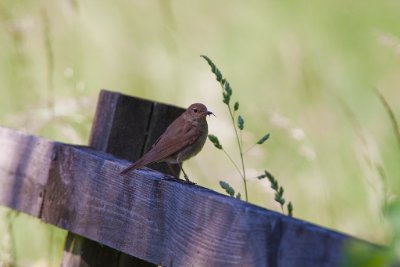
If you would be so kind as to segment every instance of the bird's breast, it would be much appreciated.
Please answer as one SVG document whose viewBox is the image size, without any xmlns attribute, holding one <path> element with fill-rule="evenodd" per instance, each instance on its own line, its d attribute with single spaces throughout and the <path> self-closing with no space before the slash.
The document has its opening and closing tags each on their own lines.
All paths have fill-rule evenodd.
<svg viewBox="0 0 400 267">
<path fill-rule="evenodd" d="M 207 123 L 206 123 L 202 125 L 198 125 L 197 128 L 199 131 L 199 135 L 197 139 L 195 141 L 180 152 L 177 158 L 179 162 L 185 161 L 186 160 L 198 154 L 202 149 L 206 141 L 208 133 L 208 127 Z"/>
</svg>

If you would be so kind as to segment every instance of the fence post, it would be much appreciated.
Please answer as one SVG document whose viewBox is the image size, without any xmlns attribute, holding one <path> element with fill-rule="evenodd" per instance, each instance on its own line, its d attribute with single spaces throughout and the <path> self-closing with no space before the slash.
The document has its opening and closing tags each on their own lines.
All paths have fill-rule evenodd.
<svg viewBox="0 0 400 267">
<path fill-rule="evenodd" d="M 89 145 L 93 148 L 112 154 L 118 157 L 133 161 L 139 158 L 163 132 L 173 120 L 181 114 L 184 110 L 177 107 L 153 102 L 128 96 L 113 92 L 102 90 L 100 94 L 90 136 Z M 155 266 L 157 266 L 100 244 L 96 242 L 82 237 L 69 232 L 66 241 L 61 266 L 66 267 L 81 267 L 86 266 L 95 267 Z M 171 172 L 166 165 L 162 164 L 153 164 L 151 168 L 167 173 Z M 174 166 L 175 172 L 179 174 L 179 166 Z"/>
</svg>

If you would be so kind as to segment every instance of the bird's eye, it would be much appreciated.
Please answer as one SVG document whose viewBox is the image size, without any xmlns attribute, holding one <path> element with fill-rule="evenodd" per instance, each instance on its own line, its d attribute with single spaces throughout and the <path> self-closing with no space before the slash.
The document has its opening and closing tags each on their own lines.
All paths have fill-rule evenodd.
<svg viewBox="0 0 400 267">
<path fill-rule="evenodd" d="M 197 110 L 199 109 L 195 108 L 192 110 L 196 113 L 199 111 Z"/>
</svg>

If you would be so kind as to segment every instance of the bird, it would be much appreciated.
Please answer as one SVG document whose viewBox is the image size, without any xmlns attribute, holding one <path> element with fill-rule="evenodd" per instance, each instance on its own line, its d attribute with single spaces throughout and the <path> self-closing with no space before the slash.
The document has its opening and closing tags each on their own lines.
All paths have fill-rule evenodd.
<svg viewBox="0 0 400 267">
<path fill-rule="evenodd" d="M 171 123 L 165 131 L 155 142 L 152 146 L 151 149 L 135 162 L 121 171 L 120 174 L 124 175 L 131 171 L 145 166 L 152 163 L 159 162 L 166 162 L 172 171 L 171 164 L 178 164 L 184 175 L 185 180 L 189 183 L 193 183 L 189 179 L 182 167 L 182 162 L 191 158 L 199 153 L 202 149 L 206 141 L 208 134 L 208 126 L 206 117 L 210 115 L 214 115 L 213 112 L 209 111 L 205 105 L 201 103 L 193 103 L 182 114 Z"/>
</svg>

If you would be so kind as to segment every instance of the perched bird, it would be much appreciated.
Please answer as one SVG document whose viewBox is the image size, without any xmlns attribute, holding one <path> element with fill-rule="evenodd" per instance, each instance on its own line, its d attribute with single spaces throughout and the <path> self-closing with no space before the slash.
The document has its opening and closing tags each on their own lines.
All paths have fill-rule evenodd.
<svg viewBox="0 0 400 267">
<path fill-rule="evenodd" d="M 122 170 L 120 174 L 125 174 L 132 170 L 140 168 L 154 162 L 166 162 L 168 165 L 172 163 L 179 164 L 182 171 L 187 182 L 191 182 L 182 168 L 182 162 L 194 156 L 200 152 L 204 145 L 208 134 L 208 125 L 206 119 L 207 115 L 215 115 L 210 111 L 208 111 L 205 105 L 200 103 L 193 103 L 187 110 L 171 123 L 164 133 L 157 139 L 150 150 L 130 166 Z"/>
</svg>

